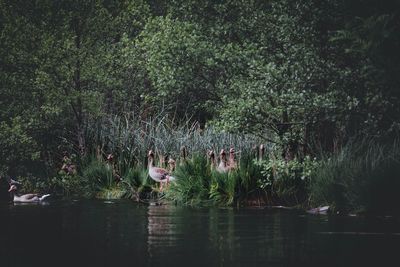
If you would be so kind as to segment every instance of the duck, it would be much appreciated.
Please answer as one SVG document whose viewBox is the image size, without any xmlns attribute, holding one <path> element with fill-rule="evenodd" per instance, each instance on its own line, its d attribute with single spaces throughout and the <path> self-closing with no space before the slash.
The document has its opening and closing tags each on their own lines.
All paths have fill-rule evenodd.
<svg viewBox="0 0 400 267">
<path fill-rule="evenodd" d="M 114 155 L 110 153 L 107 157 L 107 168 L 111 170 L 112 170 L 112 175 L 113 173 L 114 180 L 117 184 L 122 181 L 122 179 L 120 175 L 118 173 L 116 164 L 114 162 Z"/>
<path fill-rule="evenodd" d="M 210 161 L 211 169 L 211 170 L 215 170 L 217 166 L 216 165 L 215 155 L 214 150 L 208 150 L 207 152 L 207 156 Z"/>
<path fill-rule="evenodd" d="M 328 214 L 328 213 L 330 210 L 330 206 L 323 206 L 321 207 L 313 208 L 309 210 L 307 210 L 307 213 L 312 214 L 320 214 L 324 215 Z"/>
<path fill-rule="evenodd" d="M 13 202 L 28 203 L 34 203 L 43 201 L 51 195 L 49 194 L 45 194 L 40 196 L 39 194 L 29 194 L 19 195 L 17 192 L 17 186 L 15 185 L 11 185 L 9 190 L 7 191 L 11 193 L 13 200 Z"/>
<path fill-rule="evenodd" d="M 170 158 L 168 161 L 168 171 L 170 172 L 174 172 L 176 167 L 176 161 L 174 159 Z"/>
<path fill-rule="evenodd" d="M 229 153 L 230 154 L 229 159 L 228 166 L 229 170 L 232 170 L 237 169 L 237 162 L 235 160 L 235 151 L 233 147 L 231 147 Z"/>
<path fill-rule="evenodd" d="M 226 159 L 226 153 L 224 149 L 223 148 L 220 152 L 220 160 L 219 164 L 216 169 L 217 171 L 221 173 L 225 173 L 229 171 L 230 168 L 229 167 L 227 164 Z"/>
<path fill-rule="evenodd" d="M 166 169 L 157 167 L 154 166 L 154 154 L 152 150 L 151 149 L 148 153 L 148 159 L 149 157 L 148 164 L 148 172 L 150 177 L 155 181 L 161 183 L 160 191 L 161 190 L 162 190 L 163 183 L 169 183 L 169 181 L 174 181 L 175 179 L 175 177 L 171 176 L 169 172 Z"/>
</svg>

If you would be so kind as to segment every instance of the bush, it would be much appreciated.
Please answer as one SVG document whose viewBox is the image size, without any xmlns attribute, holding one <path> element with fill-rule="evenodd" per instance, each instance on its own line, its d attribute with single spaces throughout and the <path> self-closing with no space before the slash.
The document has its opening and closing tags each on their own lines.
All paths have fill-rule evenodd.
<svg viewBox="0 0 400 267">
<path fill-rule="evenodd" d="M 267 159 L 257 163 L 262 169 L 261 173 L 265 176 L 263 178 L 258 180 L 258 185 L 269 192 L 272 198 L 274 203 L 279 203 L 285 205 L 294 205 L 303 204 L 307 199 L 307 184 L 309 183 L 311 175 L 318 166 L 317 160 L 307 156 L 302 160 L 295 159 L 290 161 L 285 160 L 272 155 Z"/>
</svg>

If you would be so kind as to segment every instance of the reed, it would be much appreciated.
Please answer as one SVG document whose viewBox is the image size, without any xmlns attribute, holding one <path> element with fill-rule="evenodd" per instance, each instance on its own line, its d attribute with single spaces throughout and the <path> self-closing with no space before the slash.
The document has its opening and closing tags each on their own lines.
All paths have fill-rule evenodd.
<svg viewBox="0 0 400 267">
<path fill-rule="evenodd" d="M 310 185 L 310 201 L 312 205 L 330 205 L 340 212 L 361 212 L 385 214 L 386 213 L 398 213 L 399 211 L 397 204 L 400 200 L 400 196 L 398 192 L 400 189 L 400 181 L 399 177 L 400 169 L 400 143 L 396 140 L 389 143 L 383 143 L 377 140 L 371 139 L 365 139 L 351 142 L 350 142 L 339 152 L 331 156 L 324 156 L 318 169 L 313 173 Z"/>
<path fill-rule="evenodd" d="M 114 157 L 114 163 L 115 171 L 121 176 L 123 186 L 126 191 L 125 197 L 130 197 L 138 199 L 158 190 L 153 181 L 147 177 L 147 154 L 149 149 L 153 150 L 159 158 L 173 158 L 179 164 L 186 160 L 182 157 L 181 148 L 184 147 L 191 160 L 186 166 L 187 169 L 177 168 L 177 176 L 190 178 L 181 180 L 181 189 L 186 191 L 180 195 L 180 202 L 196 202 L 196 199 L 205 199 L 209 191 L 210 177 L 210 170 L 204 157 L 194 156 L 196 153 L 203 154 L 209 149 L 219 150 L 223 148 L 235 147 L 236 151 L 250 151 L 254 145 L 260 143 L 260 139 L 250 135 L 242 135 L 220 132 L 211 127 L 201 128 L 198 123 L 194 123 L 189 120 L 177 123 L 167 115 L 161 113 L 146 119 L 142 119 L 134 113 L 130 113 L 120 116 L 111 116 L 87 123 L 86 139 L 89 146 L 89 159 L 81 159 L 83 167 L 82 175 L 85 179 L 89 192 L 102 190 L 113 187 L 112 181 L 112 174 L 104 163 L 106 155 L 111 153 Z M 92 159 L 97 158 L 97 163 Z M 198 196 L 193 196 L 195 191 Z"/>
<path fill-rule="evenodd" d="M 100 120 L 89 122 L 86 134 L 87 143 L 90 144 L 89 150 L 92 154 L 100 152 L 101 156 L 105 157 L 106 154 L 113 153 L 118 163 L 118 167 L 122 172 L 138 163 L 146 165 L 147 150 L 152 149 L 158 154 L 178 159 L 180 154 L 181 147 L 185 146 L 189 155 L 196 153 L 204 153 L 208 149 L 214 149 L 216 152 L 223 148 L 234 146 L 237 151 L 250 151 L 253 145 L 260 143 L 260 139 L 251 135 L 235 134 L 220 132 L 211 127 L 201 128 L 199 124 L 188 120 L 178 124 L 167 115 L 161 114 L 144 120 L 132 112 L 121 116 L 116 116 L 106 117 Z"/>
</svg>

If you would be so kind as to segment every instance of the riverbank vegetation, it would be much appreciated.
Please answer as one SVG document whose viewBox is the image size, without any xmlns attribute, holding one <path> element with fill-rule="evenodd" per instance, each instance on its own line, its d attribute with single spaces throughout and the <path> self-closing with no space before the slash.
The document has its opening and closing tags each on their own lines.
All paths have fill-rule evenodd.
<svg viewBox="0 0 400 267">
<path fill-rule="evenodd" d="M 399 161 L 398 136 L 400 121 L 399 89 L 400 53 L 399 1 L 348 0 L 310 1 L 235 1 L 130 0 L 108 1 L 0 1 L 0 176 L 16 178 L 23 183 L 24 191 L 50 191 L 55 195 L 111 198 L 128 197 L 136 200 L 161 197 L 180 204 L 233 205 L 271 205 L 310 206 L 329 205 L 342 212 L 396 212 Z M 158 165 L 166 166 L 166 157 L 176 159 L 175 181 L 160 194 L 158 185 L 147 175 L 147 151 L 155 151 Z M 207 155 L 207 150 L 214 150 L 217 158 L 220 149 L 228 150 L 233 146 L 236 151 L 238 169 L 222 174 L 214 170 Z M 260 144 L 264 144 L 265 150 L 260 158 Z"/>
</svg>

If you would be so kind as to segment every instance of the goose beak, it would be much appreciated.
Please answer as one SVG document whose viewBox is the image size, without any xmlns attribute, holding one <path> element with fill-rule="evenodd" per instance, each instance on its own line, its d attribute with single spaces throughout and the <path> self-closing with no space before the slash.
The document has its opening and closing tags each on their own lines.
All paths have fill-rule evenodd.
<svg viewBox="0 0 400 267">
<path fill-rule="evenodd" d="M 9 192 L 13 191 L 17 189 L 15 185 L 11 185 L 8 191 Z"/>
</svg>

